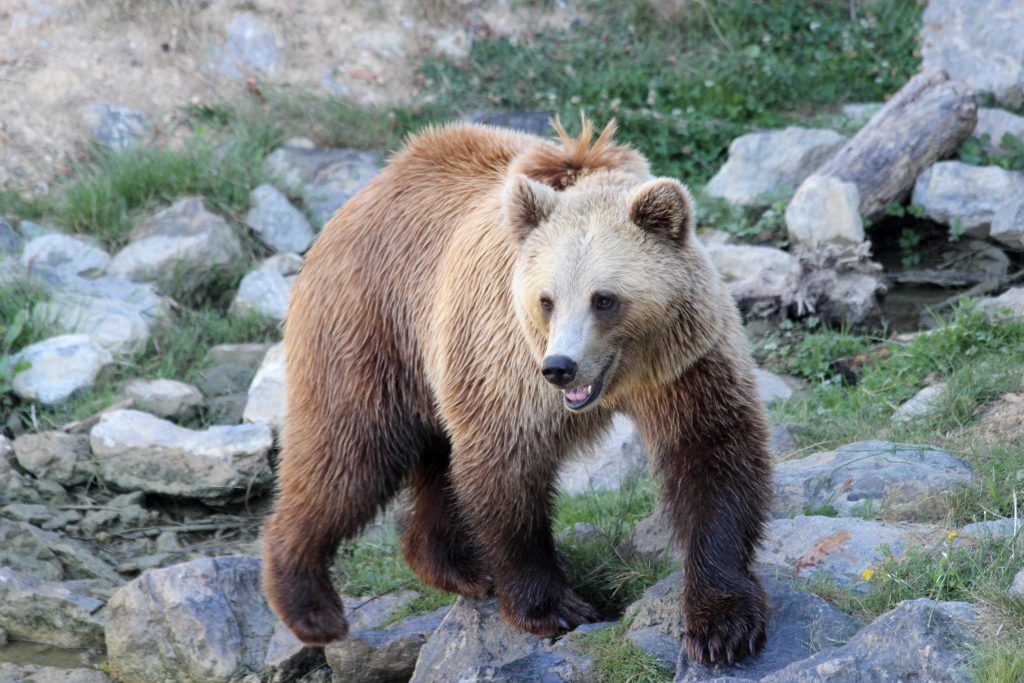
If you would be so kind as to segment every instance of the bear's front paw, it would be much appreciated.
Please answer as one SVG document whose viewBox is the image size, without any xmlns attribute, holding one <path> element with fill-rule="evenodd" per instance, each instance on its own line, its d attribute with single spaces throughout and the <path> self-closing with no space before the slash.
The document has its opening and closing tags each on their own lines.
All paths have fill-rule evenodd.
<svg viewBox="0 0 1024 683">
<path fill-rule="evenodd" d="M 699 664 L 724 663 L 730 665 L 748 655 L 753 656 L 761 649 L 766 639 L 765 628 L 767 609 L 767 599 L 762 587 L 755 579 L 751 579 L 749 585 L 730 594 L 723 594 L 710 591 L 694 591 L 687 596 L 685 614 L 685 635 L 684 644 L 689 658 Z"/>
<path fill-rule="evenodd" d="M 597 610 L 567 587 L 553 588 L 549 590 L 537 590 L 530 596 L 535 599 L 531 602 L 524 600 L 517 602 L 503 598 L 501 602 L 502 614 L 510 624 L 539 636 L 548 637 L 558 636 L 573 630 L 582 624 L 598 622 L 601 617 Z"/>
</svg>

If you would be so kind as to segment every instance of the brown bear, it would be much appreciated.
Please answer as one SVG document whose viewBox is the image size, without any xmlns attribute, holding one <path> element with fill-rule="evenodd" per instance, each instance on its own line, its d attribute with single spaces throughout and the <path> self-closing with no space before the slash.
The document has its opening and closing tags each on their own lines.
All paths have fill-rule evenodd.
<svg viewBox="0 0 1024 683">
<path fill-rule="evenodd" d="M 617 411 L 632 417 L 662 482 L 664 499 L 685 559 L 684 610 L 687 654 L 698 662 L 731 661 L 757 650 L 765 639 L 766 596 L 750 567 L 769 506 L 770 469 L 764 416 L 756 395 L 752 362 L 735 305 L 694 234 L 692 199 L 678 180 L 652 177 L 642 155 L 614 141 L 612 123 L 595 140 L 587 120 L 574 140 L 556 123 L 558 142 L 479 124 L 434 127 L 411 139 L 376 179 L 341 208 L 321 233 L 295 283 L 286 320 L 287 413 L 279 473 L 279 499 L 265 529 L 264 587 L 275 613 L 307 644 L 323 644 L 347 635 L 347 622 L 327 570 L 341 542 L 352 538 L 407 484 L 412 507 L 402 549 L 412 569 L 428 584 L 469 597 L 496 593 L 507 622 L 541 636 L 557 635 L 600 616 L 568 585 L 550 530 L 555 477 L 565 456 L 599 435 Z"/>
</svg>

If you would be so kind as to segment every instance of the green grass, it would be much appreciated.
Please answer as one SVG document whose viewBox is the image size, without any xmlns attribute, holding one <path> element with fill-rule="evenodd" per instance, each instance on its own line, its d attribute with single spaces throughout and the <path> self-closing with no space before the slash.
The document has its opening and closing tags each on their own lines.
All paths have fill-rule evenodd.
<svg viewBox="0 0 1024 683">
<path fill-rule="evenodd" d="M 986 149 L 990 142 L 990 138 L 987 133 L 979 138 L 972 137 L 965 140 L 958 151 L 958 156 L 961 161 L 974 165 L 995 165 L 1010 170 L 1024 170 L 1024 142 L 1009 133 L 1005 133 L 999 143 L 996 150 L 991 152 Z"/>
<path fill-rule="evenodd" d="M 279 325 L 253 314 L 231 316 L 212 308 L 178 310 L 170 321 L 156 326 L 144 350 L 132 357 L 117 360 L 113 366 L 104 371 L 93 385 L 71 397 L 68 401 L 56 406 L 36 406 L 34 411 L 29 404 L 17 402 L 7 394 L 7 408 L 19 417 L 26 428 L 43 430 L 56 428 L 92 416 L 121 399 L 121 386 L 129 380 L 136 378 L 164 378 L 195 382 L 200 371 L 206 366 L 205 357 L 211 347 L 220 344 L 279 341 L 280 337 Z M 53 330 L 34 328 L 25 337 L 36 341 L 52 334 Z M 205 414 L 201 414 L 186 426 L 192 427 L 209 426 Z M 5 320 L 4 297 L 0 289 L 0 321 Z M 2 380 L 0 378 L 0 409 L 4 405 Z"/>
<path fill-rule="evenodd" d="M 795 581 L 799 588 L 812 592 L 836 604 L 865 623 L 892 609 L 905 600 L 924 598 L 940 601 L 967 601 L 985 605 L 990 611 L 989 620 L 1001 625 L 1011 633 L 1024 632 L 1024 601 L 1008 596 L 1006 591 L 1019 567 L 1021 541 L 1008 539 L 962 540 L 952 531 L 942 545 L 932 549 L 912 548 L 899 558 L 888 552 L 880 564 L 865 573 L 867 592 L 860 592 L 839 586 L 828 573 L 815 573 L 808 578 Z"/>
<path fill-rule="evenodd" d="M 601 537 L 593 540 L 570 539 L 559 542 L 559 549 L 567 560 L 570 582 L 579 594 L 610 616 L 615 616 L 627 605 L 640 597 L 644 590 L 667 574 L 670 568 L 667 562 L 643 561 L 625 557 L 618 550 L 637 521 L 652 513 L 654 501 L 653 484 L 644 478 L 629 482 L 619 490 L 559 496 L 556 505 L 556 517 L 553 526 L 556 532 L 580 522 L 592 524 L 601 531 Z M 408 566 L 401 552 L 401 541 L 392 529 L 343 547 L 339 552 L 334 570 L 335 582 L 341 592 L 355 596 L 377 595 L 402 590 L 417 590 L 421 595 L 404 606 L 391 620 L 428 612 L 455 600 L 453 596 L 426 586 L 419 581 Z"/>
<path fill-rule="evenodd" d="M 972 679 L 977 683 L 1018 683 L 1024 679 L 1024 634 L 1019 633 L 1007 638 L 993 639 L 981 644 L 973 654 L 971 672 Z"/>
<path fill-rule="evenodd" d="M 423 68 L 427 91 L 436 94 L 436 100 L 464 112 L 485 107 L 551 111 L 572 122 L 580 108 L 599 121 L 618 117 L 623 139 L 633 143 L 651 159 L 655 172 L 697 183 L 705 181 L 719 166 L 731 139 L 758 126 L 778 126 L 801 118 L 816 108 L 847 101 L 876 101 L 900 88 L 917 69 L 916 40 L 922 6 L 913 0 L 878 1 L 852 4 L 819 0 L 784 0 L 768 3 L 728 0 L 690 5 L 689 11 L 667 18 L 646 1 L 609 2 L 591 2 L 577 28 L 540 33 L 524 39 L 486 38 L 475 41 L 468 61 L 427 60 Z"/>
<path fill-rule="evenodd" d="M 964 426 L 977 416 L 982 405 L 1000 394 L 1021 387 L 1024 356 L 1024 321 L 992 321 L 965 303 L 957 311 L 952 321 L 905 344 L 889 343 L 891 353 L 863 370 L 856 385 L 845 384 L 838 375 L 829 371 L 828 363 L 837 356 L 868 350 L 875 340 L 826 330 L 812 333 L 785 346 L 776 345 L 766 357 L 771 367 L 814 380 L 808 393 L 784 404 L 776 414 L 782 420 L 799 425 L 803 443 L 837 444 L 861 439 L 888 429 L 891 415 L 896 406 L 913 396 L 929 375 L 947 382 L 946 399 L 928 419 L 890 430 L 893 437 L 906 440 L 937 435 Z"/>
<path fill-rule="evenodd" d="M 621 552 L 621 547 L 637 522 L 653 513 L 656 500 L 655 485 L 646 477 L 627 481 L 619 490 L 594 492 L 570 496 L 561 494 L 556 503 L 555 530 L 561 531 L 581 522 L 593 525 L 600 532 L 595 539 L 568 538 L 559 542 L 559 549 L 568 561 L 570 583 L 580 596 L 592 603 L 609 618 L 614 618 L 629 604 L 639 598 L 646 589 L 668 574 L 671 569 L 670 561 L 630 557 Z"/>
<path fill-rule="evenodd" d="M 180 149 L 144 148 L 114 151 L 95 150 L 92 160 L 77 167 L 72 181 L 65 186 L 61 197 L 56 203 L 55 223 L 66 229 L 96 236 L 109 248 L 114 249 L 127 242 L 129 232 L 143 211 L 168 204 L 185 195 L 202 195 L 211 210 L 239 219 L 249 207 L 249 191 L 262 181 L 261 163 L 265 155 L 279 143 L 282 134 L 275 125 L 238 126 L 216 135 L 209 135 L 202 129 Z"/>
<path fill-rule="evenodd" d="M 626 637 L 626 626 L 621 623 L 608 628 L 604 628 L 592 633 L 575 636 L 582 649 L 593 658 L 593 669 L 596 676 L 596 683 L 666 683 L 673 679 L 674 672 L 656 657 L 641 650 Z"/>
</svg>

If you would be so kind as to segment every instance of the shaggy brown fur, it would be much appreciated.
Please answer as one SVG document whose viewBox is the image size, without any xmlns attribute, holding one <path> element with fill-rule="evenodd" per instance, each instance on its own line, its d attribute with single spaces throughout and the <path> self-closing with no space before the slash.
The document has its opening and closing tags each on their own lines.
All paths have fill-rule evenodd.
<svg viewBox="0 0 1024 683">
<path fill-rule="evenodd" d="M 286 326 L 287 407 L 277 506 L 265 529 L 264 587 L 275 612 L 306 643 L 325 643 L 345 636 L 348 627 L 327 570 L 340 542 L 354 537 L 406 483 L 412 488 L 412 514 L 404 540 L 405 557 L 424 582 L 464 595 L 481 596 L 495 590 L 508 622 L 541 635 L 555 635 L 599 616 L 572 591 L 560 566 L 550 528 L 553 482 L 565 454 L 598 436 L 616 410 L 633 417 L 660 474 L 678 540 L 686 553 L 685 609 L 688 652 L 696 661 L 729 661 L 756 650 L 764 640 L 765 596 L 749 568 L 767 510 L 770 490 L 763 415 L 756 397 L 751 363 L 735 306 L 693 235 L 690 196 L 675 180 L 652 180 L 641 155 L 613 142 L 610 126 L 594 142 L 588 122 L 576 141 L 559 128 L 560 144 L 506 130 L 477 126 L 433 128 L 412 139 L 375 180 L 337 212 L 312 249 L 294 287 Z M 554 317 L 537 306 L 538 294 L 582 291 L 579 318 L 588 326 L 595 369 L 602 362 L 608 388 L 593 406 L 577 412 L 564 407 L 561 393 L 542 378 L 539 363 L 557 326 L 568 324 L 569 295 L 557 302 Z M 632 299 L 591 321 L 583 282 L 598 274 Z"/>
</svg>

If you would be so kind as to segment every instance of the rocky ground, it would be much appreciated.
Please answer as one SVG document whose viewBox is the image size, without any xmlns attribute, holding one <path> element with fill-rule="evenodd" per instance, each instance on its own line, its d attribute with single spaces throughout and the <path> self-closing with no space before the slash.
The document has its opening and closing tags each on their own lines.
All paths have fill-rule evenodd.
<svg viewBox="0 0 1024 683">
<path fill-rule="evenodd" d="M 284 370 L 278 327 L 304 254 L 327 218 L 382 168 L 385 150 L 324 146 L 298 136 L 253 151 L 222 132 L 196 152 L 189 137 L 201 125 L 181 104 L 202 104 L 208 126 L 216 124 L 218 96 L 286 83 L 325 89 L 374 106 L 388 97 L 431 98 L 412 58 L 434 53 L 462 59 L 472 41 L 581 20 L 562 5 L 544 12 L 484 3 L 413 6 L 352 4 L 343 23 L 317 3 L 171 4 L 21 2 L 0 12 L 9 40 L 0 44 L 0 167 L 5 188 L 54 183 L 64 194 L 59 210 L 31 198 L 0 207 L 0 681 L 762 681 L 1015 680 L 1024 675 L 1024 574 L 1021 570 L 1017 490 L 1024 468 L 1024 129 L 1023 11 L 1012 0 L 985 0 L 986 11 L 969 13 L 951 0 L 932 0 L 924 10 L 920 37 L 921 73 L 885 102 L 828 108 L 782 126 L 737 136 L 702 191 L 701 238 L 744 314 L 760 369 L 759 394 L 771 416 L 776 505 L 757 564 L 772 601 L 767 649 L 734 667 L 698 667 L 681 654 L 680 572 L 641 445 L 627 419 L 562 472 L 556 531 L 575 586 L 608 618 L 553 642 L 516 631 L 499 619 L 494 600 L 456 600 L 420 585 L 402 563 L 396 541 L 401 509 L 390 512 L 338 557 L 338 580 L 353 627 L 349 639 L 325 649 L 303 648 L 270 612 L 260 592 L 260 523 L 269 505 L 283 405 Z M 88 144 L 117 148 L 113 161 L 60 177 Z M 533 129 L 547 127 L 544 111 L 488 113 L 491 121 Z M 146 172 L 173 189 L 138 197 Z M 186 157 L 115 156 L 184 146 Z M 897 137 L 892 123 L 912 115 L 925 122 Z M 131 210 L 98 213 L 110 196 Z M 83 62 L 93 71 L 94 84 L 74 78 Z M 870 172 L 849 172 L 863 158 Z"/>
</svg>

